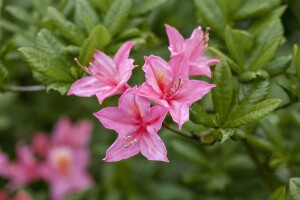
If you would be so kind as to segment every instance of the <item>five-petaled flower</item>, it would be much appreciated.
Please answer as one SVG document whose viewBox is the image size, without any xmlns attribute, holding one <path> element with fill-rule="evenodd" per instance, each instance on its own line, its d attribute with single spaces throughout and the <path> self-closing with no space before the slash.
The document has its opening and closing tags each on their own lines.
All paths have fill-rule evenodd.
<svg viewBox="0 0 300 200">
<path fill-rule="evenodd" d="M 146 82 L 141 85 L 135 93 L 139 95 L 147 98 L 168 109 L 173 119 L 178 125 L 180 130 L 184 122 L 189 120 L 189 106 L 196 101 L 200 99 L 216 85 L 205 83 L 207 82 L 196 80 L 189 80 L 187 68 L 188 64 L 187 60 L 184 54 L 178 54 L 174 55 L 168 63 L 161 58 L 156 56 L 145 57 L 146 62 L 143 68 L 146 78 Z"/>
<path fill-rule="evenodd" d="M 127 90 L 120 98 L 118 107 L 112 107 L 104 108 L 94 114 L 106 128 L 115 130 L 119 134 L 117 139 L 111 147 L 107 151 L 104 161 L 109 162 L 113 162 L 128 158 L 133 156 L 140 152 L 150 160 L 152 160 L 168 162 L 166 149 L 163 142 L 157 134 L 168 111 L 168 109 L 157 105 L 157 106 L 150 107 L 150 101 L 143 97 L 133 94 L 138 89 L 135 87 Z"/>
<path fill-rule="evenodd" d="M 217 56 L 216 58 L 212 58 L 203 55 L 208 45 L 208 30 L 207 28 L 204 34 L 200 27 L 196 28 L 188 39 L 184 39 L 182 35 L 172 26 L 166 24 L 166 30 L 170 45 L 169 48 L 172 56 L 182 53 L 184 53 L 188 60 L 189 64 L 189 75 L 203 75 L 211 78 L 211 71 L 209 66 L 217 64 L 221 60 Z"/>
<path fill-rule="evenodd" d="M 71 95 L 71 94 L 82 97 L 90 97 L 96 95 L 100 104 L 102 104 L 103 100 L 109 97 L 117 94 L 121 94 L 129 87 L 127 83 L 132 74 L 132 71 L 135 66 L 133 64 L 133 59 L 128 59 L 129 54 L 131 49 L 135 42 L 131 41 L 125 43 L 118 51 L 114 57 L 114 59 L 112 59 L 101 51 L 95 50 L 93 58 L 90 63 L 89 67 L 83 67 L 76 58 L 76 62 L 90 75 L 82 78 L 73 83 L 67 95 Z"/>
</svg>

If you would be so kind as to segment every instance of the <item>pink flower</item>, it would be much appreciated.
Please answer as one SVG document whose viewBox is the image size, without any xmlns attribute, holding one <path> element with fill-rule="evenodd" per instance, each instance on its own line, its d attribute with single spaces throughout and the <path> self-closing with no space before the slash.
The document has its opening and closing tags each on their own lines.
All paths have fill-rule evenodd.
<svg viewBox="0 0 300 200">
<path fill-rule="evenodd" d="M 150 160 L 154 160 L 168 162 L 166 149 L 163 142 L 160 138 L 157 133 L 161 127 L 168 110 L 160 106 L 156 106 L 150 107 L 150 102 L 145 98 L 134 94 L 137 88 L 136 87 L 127 90 L 120 98 L 118 107 L 111 107 L 105 108 L 94 114 L 106 128 L 115 130 L 119 134 L 117 139 L 111 147 L 107 151 L 104 161 L 111 162 L 119 161 L 133 156 L 140 152 L 147 158 Z"/>
<path fill-rule="evenodd" d="M 39 165 L 34 155 L 33 154 L 32 150 L 29 146 L 22 144 L 21 144 L 17 146 L 17 156 L 18 160 L 9 164 L 8 167 L 8 174 L 7 176 L 10 180 L 9 188 L 13 189 L 14 188 L 20 186 L 25 185 L 31 182 L 38 180 L 40 177 L 38 170 Z"/>
<path fill-rule="evenodd" d="M 87 149 L 79 149 L 75 150 L 67 146 L 56 146 L 51 148 L 48 154 L 46 162 L 40 167 L 40 172 L 43 179 L 47 181 L 50 186 L 50 190 L 51 194 L 53 200 L 62 200 L 66 198 L 70 193 L 82 190 L 88 187 L 92 184 L 92 180 L 87 172 L 87 168 L 89 161 L 89 153 Z"/>
<path fill-rule="evenodd" d="M 189 75 L 204 75 L 211 78 L 211 71 L 209 66 L 217 64 L 220 60 L 220 58 L 211 58 L 203 55 L 208 45 L 208 28 L 204 34 L 200 27 L 196 28 L 193 32 L 190 38 L 184 39 L 182 35 L 173 27 L 166 24 L 166 30 L 170 45 L 169 48 L 172 56 L 182 53 L 186 54 L 189 64 Z"/>
<path fill-rule="evenodd" d="M 8 170 L 9 162 L 8 158 L 6 154 L 0 151 L 0 176 L 7 177 L 8 175 Z"/>
<path fill-rule="evenodd" d="M 67 95 L 71 95 L 71 94 L 82 97 L 88 97 L 96 95 L 100 104 L 102 104 L 103 100 L 109 97 L 117 94 L 121 94 L 129 87 L 127 82 L 131 76 L 133 68 L 135 67 L 133 64 L 133 59 L 128 59 L 129 54 L 134 42 L 126 42 L 118 51 L 115 56 L 113 60 L 108 56 L 102 52 L 97 50 L 94 52 L 94 56 L 88 68 L 82 66 L 78 63 L 90 76 L 84 77 L 76 81 L 71 87 Z"/>
<path fill-rule="evenodd" d="M 174 121 L 179 125 L 179 129 L 181 129 L 183 123 L 189 120 L 189 106 L 196 101 L 200 99 L 209 92 L 211 88 L 216 85 L 206 83 L 206 82 L 195 80 L 188 80 L 188 73 L 187 69 L 188 63 L 184 54 L 177 54 L 179 55 L 174 55 L 168 63 L 161 58 L 156 56 L 145 57 L 146 62 L 143 68 L 146 78 L 146 82 L 141 85 L 135 93 L 142 96 L 154 101 L 156 103 L 169 109 L 169 111 Z"/>
</svg>

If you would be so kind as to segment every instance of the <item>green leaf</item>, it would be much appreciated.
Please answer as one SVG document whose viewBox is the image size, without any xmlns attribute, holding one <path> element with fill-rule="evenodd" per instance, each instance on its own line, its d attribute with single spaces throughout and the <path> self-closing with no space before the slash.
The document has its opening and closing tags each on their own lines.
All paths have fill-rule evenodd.
<svg viewBox="0 0 300 200">
<path fill-rule="evenodd" d="M 67 83 L 63 82 L 62 83 L 58 82 L 54 83 L 49 84 L 46 88 L 47 93 L 48 92 L 52 90 L 57 91 L 62 95 L 65 95 L 68 91 L 71 86 L 71 83 Z"/>
<path fill-rule="evenodd" d="M 90 35 L 85 41 L 80 52 L 79 57 L 80 62 L 85 66 L 88 65 L 93 55 L 95 49 L 101 50 L 110 43 L 111 39 L 111 37 L 107 29 L 103 26 L 99 24 L 91 31 Z"/>
<path fill-rule="evenodd" d="M 272 41 L 274 42 L 277 38 L 281 38 L 283 36 L 284 30 L 283 26 L 280 19 L 277 19 L 272 21 L 265 27 L 266 28 L 262 30 L 257 37 L 256 42 L 259 44 L 265 44 Z"/>
<path fill-rule="evenodd" d="M 108 0 L 110 1 L 106 0 L 92 0 L 95 5 L 99 8 L 106 13 L 109 9 L 114 1 L 115 0 Z"/>
<path fill-rule="evenodd" d="M 130 14 L 134 16 L 139 15 L 140 15 L 144 14 L 148 12 L 165 3 L 168 0 L 154 0 L 156 1 L 150 0 L 142 0 L 144 1 L 140 1 L 137 5 L 134 5 L 132 10 Z"/>
<path fill-rule="evenodd" d="M 268 42 L 268 43 L 264 45 L 260 45 L 254 52 L 251 57 L 248 63 L 247 64 L 246 68 L 251 70 L 252 71 L 256 71 L 265 66 L 273 57 L 276 51 L 280 44 L 281 40 L 281 38 L 277 38 L 276 40 Z"/>
<path fill-rule="evenodd" d="M 217 112 L 220 117 L 221 123 L 225 120 L 231 108 L 232 101 L 233 97 L 233 87 L 232 76 L 231 71 L 227 63 L 223 60 L 221 60 L 221 62 L 215 67 L 213 75 L 213 83 L 216 84 L 216 87 L 212 89 L 212 97 L 216 114 Z"/>
<path fill-rule="evenodd" d="M 42 29 L 37 35 L 36 45 L 38 49 L 39 49 L 48 54 L 48 56 L 57 62 L 62 66 L 67 65 L 67 63 L 64 59 L 63 56 L 63 52 L 64 46 L 52 33 L 45 29 Z"/>
<path fill-rule="evenodd" d="M 216 127 L 217 125 L 216 121 L 210 117 L 206 111 L 202 108 L 200 103 L 199 101 L 195 103 L 190 107 L 190 117 L 191 121 L 197 124 L 201 124 L 207 127 Z"/>
<path fill-rule="evenodd" d="M 224 36 L 224 32 L 227 20 L 226 21 L 227 18 L 222 11 L 222 10 L 215 0 L 194 0 L 198 17 L 200 21 L 204 21 L 202 22 L 207 26 L 211 27 L 214 32 L 215 30 L 219 37 L 223 38 Z"/>
<path fill-rule="evenodd" d="M 47 7 L 50 5 L 50 1 L 48 0 L 30 0 L 31 3 L 35 9 L 36 10 L 38 11 L 41 16 L 44 16 L 47 11 Z"/>
<path fill-rule="evenodd" d="M 0 63 L 0 87 L 2 87 L 4 81 L 8 75 L 8 71 L 7 70 L 1 62 Z"/>
<path fill-rule="evenodd" d="M 284 186 L 282 186 L 280 187 L 274 191 L 268 199 L 269 200 L 286 200 L 286 187 Z"/>
<path fill-rule="evenodd" d="M 266 27 L 273 23 L 273 21 L 280 20 L 280 18 L 285 11 L 287 7 L 286 4 L 285 6 L 281 6 L 273 10 L 269 13 L 263 17 L 260 18 L 253 23 L 248 30 L 250 32 L 251 32 L 254 37 L 258 36 L 261 33 L 266 29 Z"/>
<path fill-rule="evenodd" d="M 296 72 L 296 75 L 297 79 L 299 85 L 300 83 L 300 54 L 299 50 L 298 45 L 294 45 L 293 56 L 292 65 L 294 68 Z"/>
<path fill-rule="evenodd" d="M 292 200 L 299 200 L 300 198 L 300 178 L 298 177 L 293 177 L 295 178 L 291 178 L 289 182 L 289 189 L 290 195 Z"/>
<path fill-rule="evenodd" d="M 110 32 L 112 36 L 116 35 L 118 32 L 124 25 L 127 19 L 131 9 L 132 1 L 133 0 L 115 0 L 108 11 L 104 19 L 104 24 Z"/>
<path fill-rule="evenodd" d="M 74 20 L 77 25 L 88 34 L 89 34 L 92 29 L 99 23 L 99 19 L 97 14 L 94 10 L 90 5 L 88 1 L 84 0 L 76 0 L 75 7 Z"/>
<path fill-rule="evenodd" d="M 225 31 L 225 39 L 226 45 L 230 53 L 234 59 L 238 64 L 238 65 L 243 66 L 244 62 L 244 57 L 245 51 L 251 49 L 253 45 L 253 38 L 248 32 L 240 30 L 234 30 L 229 26 L 227 24 Z"/>
<path fill-rule="evenodd" d="M 234 15 L 234 19 L 237 20 L 243 20 L 259 16 L 264 14 L 271 10 L 274 7 L 280 4 L 281 3 L 280 0 L 263 0 L 265 1 L 257 0 L 246 0 L 244 4 L 240 7 Z"/>
<path fill-rule="evenodd" d="M 48 10 L 48 15 L 51 21 L 55 24 L 57 29 L 59 30 L 63 37 L 64 37 L 72 42 L 77 45 L 81 46 L 85 38 L 83 34 L 79 28 L 73 23 L 67 20 L 59 11 L 52 7 L 49 7 Z"/>
<path fill-rule="evenodd" d="M 228 64 L 232 70 L 239 74 L 243 73 L 243 69 L 238 65 L 231 59 L 224 54 L 224 53 L 213 47 L 208 47 L 208 51 L 217 56 L 221 57 L 221 59 L 228 63 Z"/>
<path fill-rule="evenodd" d="M 219 129 L 215 130 L 213 134 L 220 140 L 221 140 L 221 143 L 223 143 L 229 139 L 230 137 L 234 135 L 235 131 L 234 129 Z"/>
<path fill-rule="evenodd" d="M 251 104 L 259 102 L 265 99 L 268 94 L 270 85 L 268 80 L 264 80 L 262 81 L 258 81 L 254 82 L 248 90 L 244 88 L 245 94 L 240 104 L 244 104 L 247 103 L 247 104 L 251 103 Z"/>
<path fill-rule="evenodd" d="M 256 104 L 249 109 L 245 110 L 247 111 L 242 111 L 233 115 L 230 115 L 225 123 L 224 127 L 238 127 L 241 125 L 243 125 L 251 123 L 258 120 L 271 112 L 278 107 L 282 100 L 278 99 L 268 99 Z"/>
<path fill-rule="evenodd" d="M 35 22 L 34 18 L 23 8 L 23 9 L 19 7 L 15 6 L 6 6 L 5 10 L 9 13 L 15 18 L 20 21 L 27 24 L 31 24 Z"/>
<path fill-rule="evenodd" d="M 255 72 L 249 71 L 245 72 L 240 75 L 238 79 L 239 81 L 240 82 L 244 83 L 251 82 L 255 80 L 264 80 L 269 78 L 269 74 L 264 70 L 259 70 Z"/>
<path fill-rule="evenodd" d="M 267 64 L 264 68 L 268 73 L 271 77 L 279 75 L 285 72 L 288 68 L 291 63 L 292 59 L 293 58 L 289 55 L 287 56 L 283 56 L 277 57 Z"/>
<path fill-rule="evenodd" d="M 72 82 L 73 80 L 70 75 L 68 71 L 66 69 L 59 66 L 45 53 L 37 49 L 30 47 L 23 47 L 19 49 L 22 59 L 26 61 L 32 69 L 33 70 L 42 74 L 52 79 L 52 80 L 66 82 Z"/>
</svg>

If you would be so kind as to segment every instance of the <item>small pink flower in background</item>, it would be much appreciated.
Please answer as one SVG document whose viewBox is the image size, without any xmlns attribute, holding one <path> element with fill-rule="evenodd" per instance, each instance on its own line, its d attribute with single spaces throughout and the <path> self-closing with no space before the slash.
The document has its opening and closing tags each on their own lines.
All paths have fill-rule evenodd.
<svg viewBox="0 0 300 200">
<path fill-rule="evenodd" d="M 189 75 L 203 75 L 211 78 L 211 71 L 209 66 L 217 64 L 221 60 L 217 56 L 216 58 L 212 58 L 203 55 L 208 45 L 208 28 L 204 34 L 200 27 L 196 28 L 188 39 L 184 39 L 182 35 L 178 31 L 178 30 L 171 26 L 166 24 L 166 30 L 170 45 L 169 48 L 172 56 L 182 53 L 184 53 L 188 60 L 189 64 Z"/>
<path fill-rule="evenodd" d="M 102 104 L 103 100 L 111 96 L 118 94 L 122 94 L 129 86 L 127 83 L 132 74 L 132 71 L 135 66 L 133 64 L 133 59 L 128 59 L 129 54 L 131 49 L 135 42 L 130 41 L 125 43 L 118 51 L 114 57 L 114 59 L 112 59 L 101 51 L 96 50 L 88 68 L 82 66 L 78 63 L 90 76 L 83 77 L 75 82 L 71 87 L 67 95 L 71 95 L 71 94 L 82 97 L 90 97 L 96 95 L 100 104 Z"/>
<path fill-rule="evenodd" d="M 8 187 L 11 189 L 21 186 L 22 186 L 37 180 L 40 178 L 39 173 L 39 164 L 36 159 L 30 146 L 23 144 L 19 144 L 17 147 L 17 160 L 14 162 L 9 163 L 8 168 L 8 173 L 7 177 L 10 181 Z"/>
<path fill-rule="evenodd" d="M 8 168 L 9 162 L 8 158 L 6 154 L 0 151 L 0 176 L 7 177 L 8 175 Z"/>
<path fill-rule="evenodd" d="M 60 200 L 65 199 L 66 196 L 73 192 L 79 191 L 88 187 L 92 184 L 92 180 L 87 171 L 87 168 L 90 161 L 89 154 L 89 150 L 87 146 L 90 138 L 91 137 L 92 125 L 89 121 L 83 120 L 73 124 L 68 118 L 61 118 L 55 126 L 52 132 L 51 138 L 44 134 L 43 133 L 37 134 L 33 140 L 33 144 L 36 152 L 39 152 L 44 157 L 45 161 L 40 166 L 39 171 L 42 179 L 49 183 L 51 194 L 53 200 Z"/>
<path fill-rule="evenodd" d="M 168 110 L 166 108 L 159 106 L 150 107 L 150 101 L 143 97 L 133 94 L 137 90 L 136 87 L 127 90 L 120 98 L 118 107 L 111 107 L 105 108 L 94 114 L 106 128 L 115 130 L 119 134 L 117 139 L 111 147 L 107 151 L 104 161 L 111 162 L 119 161 L 133 156 L 140 152 L 144 156 L 150 160 L 154 160 L 168 162 L 166 148 L 163 142 L 160 138 L 157 133 L 161 127 Z"/>
<path fill-rule="evenodd" d="M 207 82 L 196 80 L 189 80 L 188 77 L 188 70 L 187 72 L 188 63 L 184 54 L 177 54 L 179 55 L 174 55 L 168 63 L 161 58 L 156 56 L 145 57 L 146 62 L 143 68 L 146 78 L 146 82 L 141 85 L 135 93 L 151 100 L 162 106 L 167 107 L 173 119 L 178 125 L 180 130 L 184 122 L 189 121 L 189 106 L 196 101 L 200 99 L 212 89 L 215 85 L 206 83 Z"/>
</svg>

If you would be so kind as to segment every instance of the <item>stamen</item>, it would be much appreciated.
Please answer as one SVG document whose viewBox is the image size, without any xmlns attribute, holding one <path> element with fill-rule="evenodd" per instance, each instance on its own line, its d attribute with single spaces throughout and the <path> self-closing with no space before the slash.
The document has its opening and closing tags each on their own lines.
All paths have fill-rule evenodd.
<svg viewBox="0 0 300 200">
<path fill-rule="evenodd" d="M 130 143 L 125 145 L 124 144 L 124 148 L 128 148 L 138 142 L 139 141 L 135 138 L 134 140 L 130 141 Z M 126 139 L 124 138 L 125 141 L 127 141 L 127 137 Z M 131 139 L 131 136 L 130 137 Z"/>
<path fill-rule="evenodd" d="M 90 73 L 87 67 L 82 65 L 81 64 L 77 58 L 74 58 L 74 60 L 78 66 L 80 66 L 85 72 Z"/>
<path fill-rule="evenodd" d="M 128 135 L 130 136 L 124 136 L 124 140 L 126 141 L 130 140 L 132 136 Z"/>
</svg>

